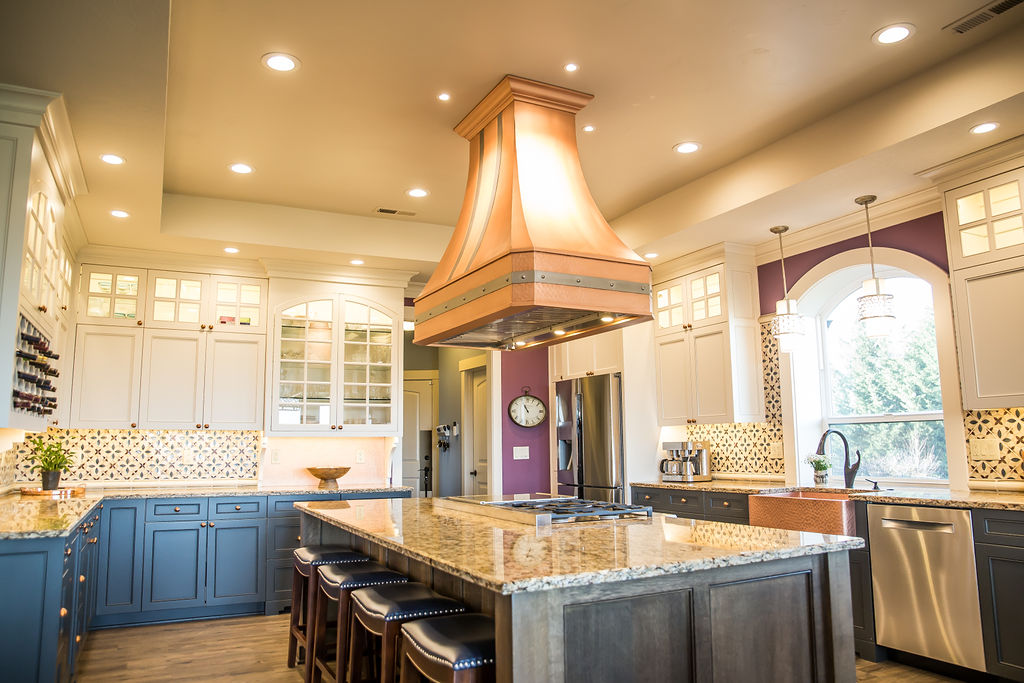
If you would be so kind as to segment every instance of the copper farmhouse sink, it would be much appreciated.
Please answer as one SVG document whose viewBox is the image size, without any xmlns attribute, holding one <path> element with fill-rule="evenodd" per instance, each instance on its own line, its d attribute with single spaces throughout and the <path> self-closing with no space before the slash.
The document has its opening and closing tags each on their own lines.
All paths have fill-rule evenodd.
<svg viewBox="0 0 1024 683">
<path fill-rule="evenodd" d="M 776 493 L 750 495 L 749 500 L 749 525 L 831 534 L 853 536 L 856 532 L 856 527 L 853 501 L 849 500 L 848 495 L 842 492 L 791 491 Z"/>
</svg>

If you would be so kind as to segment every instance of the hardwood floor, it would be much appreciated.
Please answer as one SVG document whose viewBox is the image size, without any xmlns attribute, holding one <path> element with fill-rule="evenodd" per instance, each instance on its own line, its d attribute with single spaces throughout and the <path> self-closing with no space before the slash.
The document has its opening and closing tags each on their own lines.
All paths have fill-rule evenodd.
<svg viewBox="0 0 1024 683">
<path fill-rule="evenodd" d="M 303 680 L 298 670 L 285 667 L 287 644 L 288 615 L 259 616 L 93 631 L 79 660 L 78 683 L 114 683 L 128 681 L 143 683 L 171 681 L 238 682 L 299 683 Z M 857 680 L 875 683 L 889 681 L 904 683 L 934 683 L 953 680 L 914 668 L 891 662 L 873 663 L 857 659 Z"/>
</svg>

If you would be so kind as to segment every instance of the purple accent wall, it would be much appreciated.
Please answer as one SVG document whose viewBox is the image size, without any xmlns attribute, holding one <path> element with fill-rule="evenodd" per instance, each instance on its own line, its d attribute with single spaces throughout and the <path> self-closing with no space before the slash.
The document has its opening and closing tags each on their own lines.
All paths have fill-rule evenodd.
<svg viewBox="0 0 1024 683">
<path fill-rule="evenodd" d="M 948 273 L 949 269 L 942 212 L 938 212 L 880 230 L 872 232 L 873 246 L 897 249 L 918 255 L 938 266 Z M 786 256 L 786 267 L 787 283 L 791 286 L 815 266 L 835 255 L 851 250 L 867 247 L 867 236 L 864 234 L 792 256 Z M 783 297 L 783 289 L 780 261 L 774 261 L 758 266 L 758 277 L 760 308 L 762 315 L 774 313 L 776 302 Z"/>
<path fill-rule="evenodd" d="M 550 489 L 549 431 L 552 407 L 548 406 L 548 419 L 536 428 L 526 428 L 516 425 L 508 416 L 507 405 L 517 396 L 522 394 L 524 386 L 530 386 L 530 392 L 548 403 L 548 351 L 546 347 L 503 352 L 501 359 L 502 466 L 503 494 L 545 492 Z M 529 446 L 530 452 L 529 460 L 513 460 L 513 446 Z"/>
</svg>

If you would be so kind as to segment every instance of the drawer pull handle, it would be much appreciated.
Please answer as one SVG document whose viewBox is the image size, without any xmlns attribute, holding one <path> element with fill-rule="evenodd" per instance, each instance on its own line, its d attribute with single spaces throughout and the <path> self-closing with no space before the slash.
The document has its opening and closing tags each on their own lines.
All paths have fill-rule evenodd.
<svg viewBox="0 0 1024 683">
<path fill-rule="evenodd" d="M 644 498 L 646 500 L 650 500 L 651 496 L 649 495 L 645 495 Z"/>
<path fill-rule="evenodd" d="M 723 507 L 728 507 L 730 506 L 730 502 L 728 501 L 724 501 L 723 503 Z"/>
<path fill-rule="evenodd" d="M 297 536 L 297 541 L 301 542 L 302 539 L 301 536 Z"/>
<path fill-rule="evenodd" d="M 82 574 L 81 576 L 80 574 L 79 581 L 80 583 L 84 583 L 86 578 L 84 574 Z"/>
<path fill-rule="evenodd" d="M 60 610 L 60 616 L 62 617 L 66 617 L 68 613 L 68 609 L 64 607 L 63 606 Z"/>
<path fill-rule="evenodd" d="M 206 522 L 201 522 L 200 526 L 203 528 L 205 528 L 207 526 Z"/>
<path fill-rule="evenodd" d="M 236 505 L 234 509 L 237 511 L 239 511 L 241 510 L 241 506 L 240 505 Z"/>
<path fill-rule="evenodd" d="M 684 504 L 688 501 L 687 500 L 686 498 L 680 498 L 680 502 Z"/>
<path fill-rule="evenodd" d="M 174 509 L 174 512 L 180 512 L 181 510 L 181 508 L 176 506 Z"/>
<path fill-rule="evenodd" d="M 76 643 L 82 642 L 81 641 L 81 635 L 79 634 L 80 635 L 76 635 Z"/>
</svg>

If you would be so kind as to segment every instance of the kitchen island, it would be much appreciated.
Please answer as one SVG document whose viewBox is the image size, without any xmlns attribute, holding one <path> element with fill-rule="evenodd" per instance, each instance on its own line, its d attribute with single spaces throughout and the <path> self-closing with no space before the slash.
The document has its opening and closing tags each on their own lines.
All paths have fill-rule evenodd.
<svg viewBox="0 0 1024 683">
<path fill-rule="evenodd" d="M 864 547 L 861 539 L 660 516 L 536 526 L 455 510 L 429 499 L 299 502 L 304 543 L 344 543 L 496 620 L 498 681 L 731 681 L 748 680 L 855 681 L 848 550 Z"/>
</svg>

